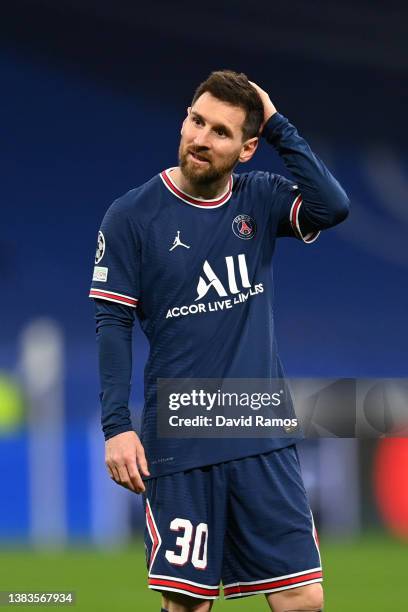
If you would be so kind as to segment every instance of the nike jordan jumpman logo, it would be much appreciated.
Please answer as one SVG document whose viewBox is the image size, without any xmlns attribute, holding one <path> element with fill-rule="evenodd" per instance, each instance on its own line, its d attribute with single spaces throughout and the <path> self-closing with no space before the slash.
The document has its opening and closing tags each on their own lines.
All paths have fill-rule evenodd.
<svg viewBox="0 0 408 612">
<path fill-rule="evenodd" d="M 178 246 L 181 246 L 186 248 L 188 249 L 191 247 L 181 242 L 180 237 L 180 231 L 178 230 L 172 246 L 169 250 L 170 252 Z"/>
</svg>

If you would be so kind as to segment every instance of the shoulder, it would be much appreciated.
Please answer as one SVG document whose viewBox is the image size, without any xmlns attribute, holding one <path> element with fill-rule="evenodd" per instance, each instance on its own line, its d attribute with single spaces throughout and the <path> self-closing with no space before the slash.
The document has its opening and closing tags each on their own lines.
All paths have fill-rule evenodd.
<svg viewBox="0 0 408 612">
<path fill-rule="evenodd" d="M 234 174 L 234 188 L 237 192 L 242 191 L 247 191 L 259 195 L 266 194 L 269 196 L 275 192 L 279 191 L 283 188 L 290 190 L 294 190 L 297 188 L 293 181 L 287 179 L 281 175 L 266 171 L 260 171 L 257 170 L 238 174 Z"/>
<path fill-rule="evenodd" d="M 130 215 L 143 209 L 146 202 L 149 198 L 153 197 L 160 187 L 160 180 L 158 174 L 145 183 L 137 187 L 131 189 L 116 199 L 111 205 L 108 210 L 112 211 L 112 213 L 122 215 Z"/>
<path fill-rule="evenodd" d="M 143 227 L 147 222 L 152 210 L 153 205 L 157 200 L 158 193 L 160 189 L 160 179 L 158 174 L 145 183 L 137 187 L 131 189 L 119 197 L 111 204 L 106 212 L 104 222 L 115 225 L 119 225 L 124 223 L 128 223 L 132 226 L 137 227 Z"/>
</svg>

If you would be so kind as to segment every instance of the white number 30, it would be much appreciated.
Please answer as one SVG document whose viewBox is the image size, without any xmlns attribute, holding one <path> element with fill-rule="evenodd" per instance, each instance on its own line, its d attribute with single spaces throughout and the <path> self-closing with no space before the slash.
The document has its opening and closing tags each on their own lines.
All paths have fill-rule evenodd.
<svg viewBox="0 0 408 612">
<path fill-rule="evenodd" d="M 184 533 L 176 539 L 176 545 L 181 549 L 178 554 L 170 550 L 166 550 L 165 557 L 172 564 L 182 566 L 186 564 L 190 558 L 191 546 L 192 541 L 194 541 L 192 549 L 191 562 L 195 568 L 202 570 L 207 568 L 207 555 L 208 525 L 205 523 L 200 523 L 196 526 L 194 537 L 193 536 L 194 529 L 190 520 L 178 518 L 174 518 L 170 524 L 170 530 L 178 532 L 184 529 Z"/>
</svg>

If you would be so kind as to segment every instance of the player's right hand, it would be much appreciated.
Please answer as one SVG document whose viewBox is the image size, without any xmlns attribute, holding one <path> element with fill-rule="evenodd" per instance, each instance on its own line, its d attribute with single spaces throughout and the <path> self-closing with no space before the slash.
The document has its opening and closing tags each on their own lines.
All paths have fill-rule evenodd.
<svg viewBox="0 0 408 612">
<path fill-rule="evenodd" d="M 264 127 L 267 122 L 277 111 L 276 107 L 275 107 L 270 98 L 269 94 L 258 85 L 254 82 L 250 81 L 248 82 L 255 88 L 259 95 L 262 101 L 264 109 L 264 119 L 260 129 L 260 133 L 262 133 Z"/>
<path fill-rule="evenodd" d="M 118 434 L 105 442 L 105 463 L 111 478 L 117 483 L 138 494 L 145 492 L 145 487 L 141 475 L 146 476 L 150 475 L 147 464 L 144 449 L 137 435 L 134 431 L 129 431 Z"/>
</svg>

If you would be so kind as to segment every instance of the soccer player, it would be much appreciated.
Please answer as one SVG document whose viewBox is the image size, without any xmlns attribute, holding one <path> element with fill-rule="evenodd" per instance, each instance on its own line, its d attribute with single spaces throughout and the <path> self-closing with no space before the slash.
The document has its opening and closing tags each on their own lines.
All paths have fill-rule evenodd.
<svg viewBox="0 0 408 612">
<path fill-rule="evenodd" d="M 315 529 L 302 480 L 294 436 L 235 439 L 160 438 L 157 434 L 157 378 L 271 379 L 284 377 L 274 333 L 271 265 L 276 239 L 285 235 L 311 244 L 321 231 L 344 221 L 350 205 L 345 192 L 289 121 L 276 110 L 268 94 L 244 75 L 225 70 L 212 73 L 197 89 L 181 128 L 178 167 L 170 168 L 116 200 L 107 211 L 100 228 L 91 295 L 95 300 L 101 384 L 102 424 L 106 442 L 106 465 L 112 480 L 143 496 L 146 518 L 145 538 L 149 587 L 162 592 L 162 611 L 210 610 L 223 582 L 224 596 L 231 599 L 264 592 L 270 608 L 276 612 L 323 609 L 321 562 Z M 149 341 L 150 351 L 145 370 L 145 401 L 140 440 L 133 429 L 128 408 L 132 362 L 131 336 L 135 315 Z M 256 152 L 260 134 L 281 157 L 294 180 L 268 172 L 233 173 L 237 164 L 248 162 Z M 210 302 L 228 302 L 230 306 L 211 310 Z M 245 292 L 245 299 L 232 299 Z"/>
</svg>

